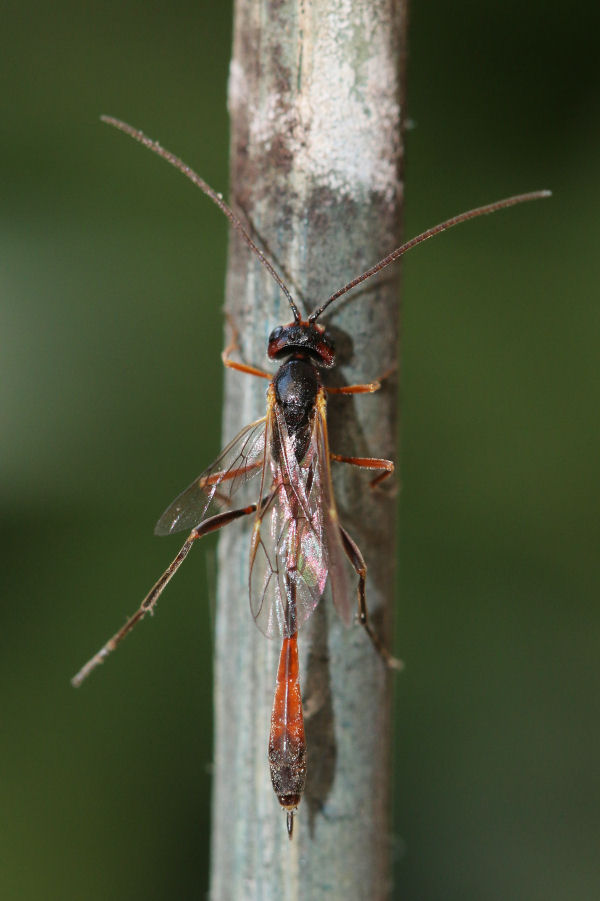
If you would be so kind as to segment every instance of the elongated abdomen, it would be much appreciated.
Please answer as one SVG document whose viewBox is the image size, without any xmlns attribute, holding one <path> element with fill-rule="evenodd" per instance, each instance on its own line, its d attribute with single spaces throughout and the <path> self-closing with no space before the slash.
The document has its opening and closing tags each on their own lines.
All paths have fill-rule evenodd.
<svg viewBox="0 0 600 901">
<path fill-rule="evenodd" d="M 291 837 L 293 821 L 293 811 L 299 803 L 304 790 L 306 775 L 306 746 L 299 676 L 297 632 L 290 637 L 284 639 L 280 656 L 271 721 L 271 727 L 268 752 L 272 784 L 280 803 L 288 812 L 288 831 Z"/>
</svg>

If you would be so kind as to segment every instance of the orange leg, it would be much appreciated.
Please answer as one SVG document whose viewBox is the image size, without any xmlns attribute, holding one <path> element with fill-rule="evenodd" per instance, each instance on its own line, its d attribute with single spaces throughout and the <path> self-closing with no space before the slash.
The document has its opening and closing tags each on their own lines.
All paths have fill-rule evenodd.
<svg viewBox="0 0 600 901">
<path fill-rule="evenodd" d="M 272 375 L 259 369 L 245 364 L 230 360 L 226 355 L 229 349 L 228 348 L 222 352 L 222 360 L 225 366 L 234 370 L 255 376 L 265 378 L 269 380 L 272 380 Z"/>
<path fill-rule="evenodd" d="M 332 387 L 326 386 L 325 389 L 328 394 L 338 394 L 347 395 L 371 393 L 378 391 L 381 387 L 381 382 L 378 380 L 367 384 L 361 384 L 337 387 Z"/>
<path fill-rule="evenodd" d="M 220 482 L 230 480 L 259 468 L 263 466 L 263 461 L 260 460 L 250 465 L 226 471 L 219 471 L 198 480 L 198 483 L 201 488 L 205 488 Z"/>
<path fill-rule="evenodd" d="M 351 395 L 358 394 L 373 393 L 377 391 L 382 387 L 381 383 L 391 375 L 396 370 L 396 364 L 394 363 L 382 376 L 370 383 L 336 387 L 325 387 L 326 393 L 334 394 Z"/>
<path fill-rule="evenodd" d="M 209 488 L 213 485 L 233 479 L 263 467 L 263 460 L 259 460 L 253 464 L 243 467 L 226 471 L 219 471 L 208 476 L 198 480 L 199 487 L 203 489 Z M 231 503 L 228 497 L 216 489 L 213 496 L 223 503 L 227 504 Z"/>
<path fill-rule="evenodd" d="M 222 361 L 225 366 L 234 370 L 259 377 L 262 377 L 271 380 L 272 375 L 256 367 L 250 366 L 246 364 L 234 361 L 229 358 L 235 350 L 239 349 L 237 339 L 237 330 L 228 315 L 228 321 L 232 330 L 232 340 L 222 352 Z"/>
<path fill-rule="evenodd" d="M 373 479 L 370 484 L 372 488 L 379 484 L 384 480 L 393 474 L 395 468 L 393 462 L 385 459 L 379 458 L 348 457 L 336 454 L 330 454 L 332 460 L 345 463 L 370 470 L 381 470 L 380 474 Z"/>
</svg>

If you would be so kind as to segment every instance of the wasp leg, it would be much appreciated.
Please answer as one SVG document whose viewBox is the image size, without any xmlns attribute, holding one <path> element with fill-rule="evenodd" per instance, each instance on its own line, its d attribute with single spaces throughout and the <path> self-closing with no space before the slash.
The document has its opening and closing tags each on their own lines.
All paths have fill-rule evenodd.
<svg viewBox="0 0 600 901">
<path fill-rule="evenodd" d="M 265 378 L 269 380 L 272 380 L 272 375 L 255 367 L 254 367 L 229 359 L 229 354 L 235 349 L 229 346 L 222 352 L 222 361 L 225 366 L 234 370 L 255 376 Z"/>
<path fill-rule="evenodd" d="M 356 394 L 373 393 L 381 389 L 383 381 L 387 379 L 397 368 L 397 364 L 395 362 L 386 372 L 377 379 L 372 382 L 364 384 L 359 384 L 337 387 L 325 387 L 326 392 L 332 394 L 352 395 Z"/>
<path fill-rule="evenodd" d="M 218 514 L 206 520 L 193 530 L 188 537 L 177 555 L 141 603 L 135 614 L 127 620 L 125 624 L 81 669 L 73 678 L 71 682 L 74 687 L 79 687 L 86 677 L 114 650 L 122 640 L 148 613 L 152 613 L 159 597 L 166 586 L 185 559 L 191 548 L 194 541 L 209 533 L 217 530 L 237 519 L 255 512 L 257 508 L 256 503 L 247 507 Z"/>
<path fill-rule="evenodd" d="M 244 363 L 231 360 L 230 357 L 233 352 L 239 349 L 238 340 L 238 332 L 229 315 L 227 317 L 232 333 L 232 338 L 230 342 L 222 352 L 221 356 L 223 364 L 227 367 L 237 371 L 263 378 L 272 379 L 272 375 L 256 367 L 250 366 Z"/>
<path fill-rule="evenodd" d="M 337 394 L 348 395 L 370 393 L 374 393 L 382 388 L 380 380 L 376 380 L 366 384 L 360 384 L 337 387 L 326 386 L 325 389 L 328 394 Z"/>
<path fill-rule="evenodd" d="M 226 471 L 220 471 L 213 473 L 209 476 L 198 480 L 198 486 L 205 490 L 207 487 L 237 478 L 260 468 L 263 466 L 263 461 L 260 460 L 250 465 Z M 222 503 L 226 505 L 230 503 L 230 499 L 224 494 L 216 489 L 213 496 Z"/>
<path fill-rule="evenodd" d="M 366 600 L 366 579 L 367 567 L 359 548 L 343 527 L 339 525 L 343 548 L 359 579 L 358 588 L 358 620 L 367 633 L 377 652 L 389 668 L 401 671 L 404 667 L 403 662 L 391 655 L 389 651 L 382 643 L 378 635 L 372 628 L 369 622 Z"/>
<path fill-rule="evenodd" d="M 371 470 L 381 470 L 380 474 L 373 479 L 369 485 L 373 488 L 378 485 L 393 474 L 395 467 L 393 462 L 385 459 L 378 458 L 349 457 L 336 454 L 330 454 L 331 459 L 340 462 Z"/>
</svg>

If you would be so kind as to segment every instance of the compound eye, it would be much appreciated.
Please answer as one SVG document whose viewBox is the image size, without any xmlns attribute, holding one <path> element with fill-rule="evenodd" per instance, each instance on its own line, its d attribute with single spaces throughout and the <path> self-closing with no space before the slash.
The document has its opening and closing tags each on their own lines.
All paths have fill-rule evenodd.
<svg viewBox="0 0 600 901">
<path fill-rule="evenodd" d="M 278 341 L 282 334 L 284 330 L 282 326 L 278 326 L 272 331 L 268 339 L 269 343 Z"/>
</svg>

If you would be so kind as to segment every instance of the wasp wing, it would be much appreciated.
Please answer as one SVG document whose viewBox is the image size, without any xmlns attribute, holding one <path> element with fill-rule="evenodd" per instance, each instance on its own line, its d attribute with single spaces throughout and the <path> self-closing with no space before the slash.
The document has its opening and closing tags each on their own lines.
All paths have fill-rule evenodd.
<svg viewBox="0 0 600 901">
<path fill-rule="evenodd" d="M 266 416 L 244 427 L 227 446 L 213 463 L 182 492 L 178 495 L 161 516 L 155 528 L 155 535 L 168 535 L 180 531 L 193 529 L 209 516 L 230 506 L 233 495 L 264 469 Z"/>
<path fill-rule="evenodd" d="M 265 466 L 262 491 L 267 485 L 266 469 L 270 468 L 270 489 L 257 512 L 251 547 L 250 574 L 250 600 L 252 613 L 259 628 L 270 638 L 278 634 L 288 637 L 294 634 L 312 613 L 323 594 L 329 577 L 336 606 L 345 621 L 350 621 L 346 613 L 349 595 L 331 482 L 325 420 L 319 411 L 319 403 L 314 414 L 309 442 L 301 460 L 297 460 L 295 439 L 289 433 L 279 407 L 273 403 L 267 424 Z"/>
<path fill-rule="evenodd" d="M 321 499 L 327 542 L 329 565 L 329 577 L 333 602 L 338 614 L 346 626 L 351 625 L 356 607 L 356 594 L 352 587 L 348 577 L 349 571 L 348 559 L 342 543 L 340 527 L 331 474 L 331 458 L 329 446 L 326 412 L 326 393 L 321 389 L 317 398 L 316 408 L 315 441 L 322 471 L 321 480 L 322 485 Z"/>
</svg>

